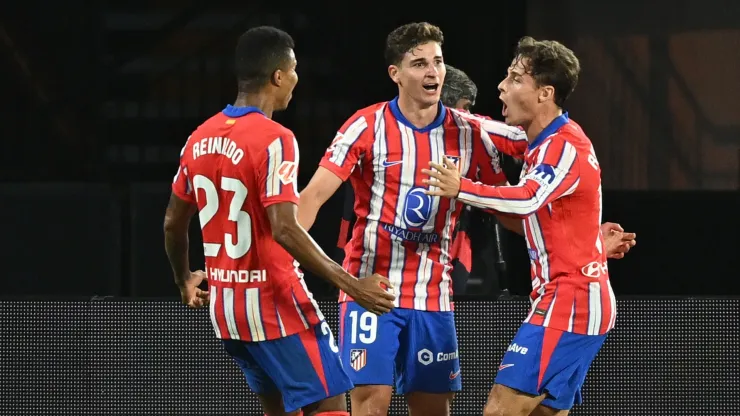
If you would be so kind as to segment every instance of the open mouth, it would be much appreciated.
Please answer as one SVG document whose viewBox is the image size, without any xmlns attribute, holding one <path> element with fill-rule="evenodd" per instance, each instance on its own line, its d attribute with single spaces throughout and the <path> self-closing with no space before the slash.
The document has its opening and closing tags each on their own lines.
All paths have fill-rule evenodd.
<svg viewBox="0 0 740 416">
<path fill-rule="evenodd" d="M 502 108 L 502 116 L 506 116 L 508 112 L 507 110 L 508 110 L 507 106 L 504 102 Z"/>
<path fill-rule="evenodd" d="M 433 92 L 437 90 L 439 86 L 439 84 L 435 83 L 433 84 L 425 84 L 424 83 L 423 88 L 428 91 Z"/>
</svg>

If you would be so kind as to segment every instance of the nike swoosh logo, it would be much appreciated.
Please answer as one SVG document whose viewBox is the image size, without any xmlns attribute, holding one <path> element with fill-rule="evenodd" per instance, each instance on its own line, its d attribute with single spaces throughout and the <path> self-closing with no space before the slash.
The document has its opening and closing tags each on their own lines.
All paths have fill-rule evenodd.
<svg viewBox="0 0 740 416">
<path fill-rule="evenodd" d="M 389 167 L 403 163 L 403 161 L 402 160 L 389 162 L 386 158 L 382 163 L 383 167 Z"/>
<path fill-rule="evenodd" d="M 460 369 L 455 372 L 450 372 L 449 380 L 454 380 L 456 378 L 461 374 L 461 370 Z"/>
<path fill-rule="evenodd" d="M 500 365 L 498 369 L 500 371 L 507 368 L 512 367 L 516 364 L 502 364 L 504 365 Z"/>
</svg>

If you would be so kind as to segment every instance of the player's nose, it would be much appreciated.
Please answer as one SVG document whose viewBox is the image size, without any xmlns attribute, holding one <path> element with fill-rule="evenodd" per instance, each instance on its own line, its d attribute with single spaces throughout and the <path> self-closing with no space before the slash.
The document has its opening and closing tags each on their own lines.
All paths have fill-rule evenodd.
<svg viewBox="0 0 740 416">
<path fill-rule="evenodd" d="M 506 92 L 505 91 L 504 80 L 502 80 L 498 85 L 498 90 L 502 93 Z"/>
</svg>

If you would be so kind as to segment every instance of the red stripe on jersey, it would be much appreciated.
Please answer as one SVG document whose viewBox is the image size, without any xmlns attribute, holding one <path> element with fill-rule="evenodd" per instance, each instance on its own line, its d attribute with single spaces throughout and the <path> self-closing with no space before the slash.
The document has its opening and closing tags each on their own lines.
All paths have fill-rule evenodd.
<svg viewBox="0 0 740 416">
<path fill-rule="evenodd" d="M 268 339 L 273 339 L 282 337 L 280 329 L 280 324 L 277 318 L 277 312 L 276 305 L 267 302 L 263 303 L 261 301 L 260 306 L 261 320 L 263 324 L 265 335 Z M 266 292 L 268 289 L 263 289 L 259 292 Z M 266 296 L 260 296 L 260 298 L 266 298 Z M 274 296 L 270 295 L 270 299 Z"/>
<path fill-rule="evenodd" d="M 251 340 L 251 335 L 247 321 L 246 294 L 245 290 L 242 288 L 230 288 L 233 292 L 233 311 L 232 311 L 235 323 L 236 329 L 240 336 L 240 339 L 247 341 Z M 245 340 L 242 336 L 247 337 Z"/>
<path fill-rule="evenodd" d="M 307 292 L 300 287 L 298 288 L 294 287 L 293 292 L 294 296 L 297 301 L 301 311 L 302 315 L 306 320 L 310 326 L 318 324 L 321 320 L 318 315 L 315 308 L 313 306 L 313 300 L 309 297 Z"/>
</svg>

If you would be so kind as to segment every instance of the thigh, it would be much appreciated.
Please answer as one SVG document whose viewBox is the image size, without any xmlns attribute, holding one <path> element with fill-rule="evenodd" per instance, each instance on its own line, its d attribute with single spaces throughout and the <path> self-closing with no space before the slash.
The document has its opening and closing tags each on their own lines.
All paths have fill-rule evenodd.
<svg viewBox="0 0 740 416">
<path fill-rule="evenodd" d="M 564 332 L 553 349 L 547 365 L 543 365 L 541 387 L 548 395 L 541 404 L 556 410 L 569 410 L 576 404 L 582 403 L 582 387 L 589 369 L 592 363 L 606 339 L 606 335 L 584 335 Z"/>
<path fill-rule="evenodd" d="M 587 370 L 603 342 L 605 336 L 591 336 L 575 334 L 549 328 L 524 323 L 508 347 L 499 367 L 495 383 L 532 396 L 543 396 L 542 404 L 557 410 L 569 410 L 575 402 L 580 402 L 580 389 Z"/>
<path fill-rule="evenodd" d="M 260 396 L 264 396 L 267 403 L 274 402 L 274 397 L 280 397 L 277 387 L 271 377 L 252 355 L 247 347 L 248 343 L 236 340 L 222 340 L 222 344 L 227 353 L 229 354 L 242 371 L 251 390 Z"/>
<path fill-rule="evenodd" d="M 340 305 L 340 346 L 342 362 L 353 383 L 357 386 L 364 385 L 393 385 L 394 363 L 399 343 L 398 336 L 400 329 L 396 310 L 381 316 L 369 312 L 354 302 L 347 302 Z"/>
<path fill-rule="evenodd" d="M 291 412 L 307 406 L 344 393 L 352 388 L 352 383 L 343 368 L 339 356 L 339 351 L 327 322 L 322 323 L 308 330 L 286 337 L 270 341 L 254 343 L 246 343 L 246 348 L 265 373 L 269 374 L 277 390 L 281 393 L 285 410 Z"/>
<path fill-rule="evenodd" d="M 434 312 L 405 309 L 400 311 L 404 316 L 406 324 L 401 331 L 399 353 L 396 359 L 396 389 L 399 394 L 406 394 L 414 392 L 433 393 L 444 395 L 461 390 L 461 374 L 457 339 L 453 312 Z"/>
</svg>

